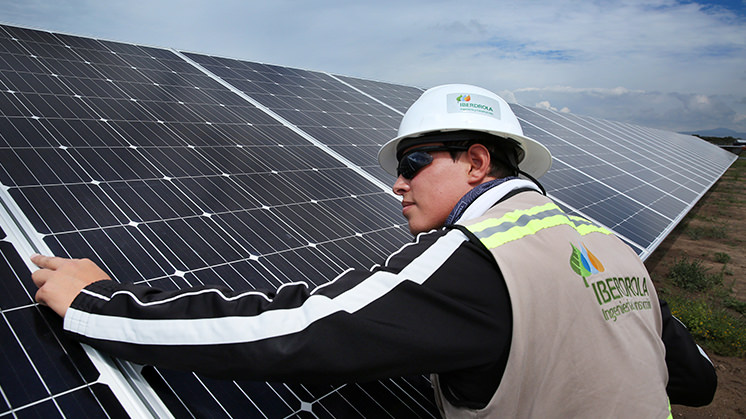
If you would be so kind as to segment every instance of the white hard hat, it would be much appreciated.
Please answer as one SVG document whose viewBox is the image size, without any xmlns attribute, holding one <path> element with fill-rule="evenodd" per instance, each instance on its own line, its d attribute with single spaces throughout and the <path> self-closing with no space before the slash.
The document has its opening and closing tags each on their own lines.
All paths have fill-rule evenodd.
<svg viewBox="0 0 746 419">
<path fill-rule="evenodd" d="M 519 162 L 519 169 L 538 179 L 551 168 L 552 158 L 546 147 L 534 140 L 524 136 L 520 123 L 505 100 L 485 89 L 471 85 L 459 84 L 449 84 L 431 88 L 424 92 L 405 113 L 400 124 L 397 136 L 383 145 L 378 154 L 379 165 L 387 172 L 396 176 L 398 163 L 397 156 L 397 148 L 403 140 L 416 138 L 429 133 L 457 131 L 478 131 L 517 141 L 523 152 Z"/>
</svg>

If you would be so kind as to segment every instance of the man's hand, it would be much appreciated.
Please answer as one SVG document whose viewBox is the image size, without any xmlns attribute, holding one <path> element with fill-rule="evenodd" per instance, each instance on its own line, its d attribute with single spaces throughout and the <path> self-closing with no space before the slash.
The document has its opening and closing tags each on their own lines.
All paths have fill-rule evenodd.
<svg viewBox="0 0 746 419">
<path fill-rule="evenodd" d="M 46 256 L 36 254 L 31 256 L 31 261 L 41 268 L 32 274 L 32 280 L 39 289 L 35 296 L 36 301 L 51 308 L 58 314 L 63 317 L 75 298 L 83 288 L 92 283 L 102 280 L 110 280 L 110 277 L 93 262 L 88 259 L 70 259 Z"/>
</svg>

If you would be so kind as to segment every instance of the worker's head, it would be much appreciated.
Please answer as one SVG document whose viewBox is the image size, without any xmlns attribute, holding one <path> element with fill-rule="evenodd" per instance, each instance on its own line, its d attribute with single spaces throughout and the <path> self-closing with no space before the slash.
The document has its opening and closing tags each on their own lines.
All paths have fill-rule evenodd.
<svg viewBox="0 0 746 419">
<path fill-rule="evenodd" d="M 404 208 L 403 213 L 408 220 L 410 231 L 414 234 L 442 226 L 458 200 L 476 185 L 498 178 L 521 174 L 534 178 L 543 175 L 551 166 L 551 157 L 547 149 L 537 142 L 524 136 L 517 119 L 505 101 L 493 93 L 475 86 L 463 85 L 444 85 L 427 90 L 409 109 L 403 117 L 397 137 L 385 144 L 379 152 L 379 162 L 385 171 L 398 176 L 393 188 L 395 193 L 402 196 Z"/>
</svg>

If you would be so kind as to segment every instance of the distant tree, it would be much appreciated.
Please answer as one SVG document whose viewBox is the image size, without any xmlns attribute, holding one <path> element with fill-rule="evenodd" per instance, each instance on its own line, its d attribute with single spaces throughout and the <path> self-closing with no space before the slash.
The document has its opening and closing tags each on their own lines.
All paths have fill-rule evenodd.
<svg viewBox="0 0 746 419">
<path fill-rule="evenodd" d="M 703 136 L 695 134 L 695 136 L 716 145 L 731 145 L 735 143 L 737 139 L 731 136 L 723 137 L 715 137 Z"/>
</svg>

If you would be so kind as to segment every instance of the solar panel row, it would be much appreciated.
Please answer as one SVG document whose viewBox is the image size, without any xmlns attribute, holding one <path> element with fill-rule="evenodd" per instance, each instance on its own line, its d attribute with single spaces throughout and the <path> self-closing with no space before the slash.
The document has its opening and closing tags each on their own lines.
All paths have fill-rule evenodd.
<svg viewBox="0 0 746 419">
<path fill-rule="evenodd" d="M 170 289 L 199 284 L 218 284 L 232 288 L 273 288 L 299 279 L 318 286 L 349 267 L 369 268 L 411 238 L 400 217 L 400 202 L 385 190 L 394 180 L 377 166 L 375 156 L 380 145 L 394 135 L 403 111 L 420 95 L 422 89 L 303 70 L 0 25 L 0 191 L 0 197 L 34 249 L 63 256 L 92 258 L 119 280 Z M 644 258 L 733 161 L 727 153 L 689 136 L 513 105 L 526 134 L 545 144 L 555 156 L 554 168 L 542 179 L 550 195 L 570 211 L 597 220 L 621 235 Z M 425 417 L 436 414 L 425 377 L 386 380 L 363 385 L 323 386 L 218 381 L 195 375 L 145 367 L 137 378 L 148 382 L 164 407 L 176 417 L 280 417 L 309 414 L 326 417 L 372 416 Z M 33 335 L 16 345 L 7 360 L 14 375 L 0 383 L 8 407 L 1 414 L 16 414 L 51 401 L 61 410 L 57 389 L 19 396 L 8 390 L 32 372 L 14 365 Z M 56 334 L 60 326 L 33 303 L 27 266 L 17 273 L 21 306 L 1 306 L 9 330 L 24 329 L 33 316 L 42 316 Z M 72 386 L 93 394 L 104 412 L 117 417 L 122 407 L 105 390 L 92 371 Z M 39 370 L 58 368 L 54 344 L 44 344 L 27 360 Z M 12 286 L 11 276 L 1 276 L 3 286 Z M 18 268 L 18 251 L 10 252 Z"/>
</svg>

